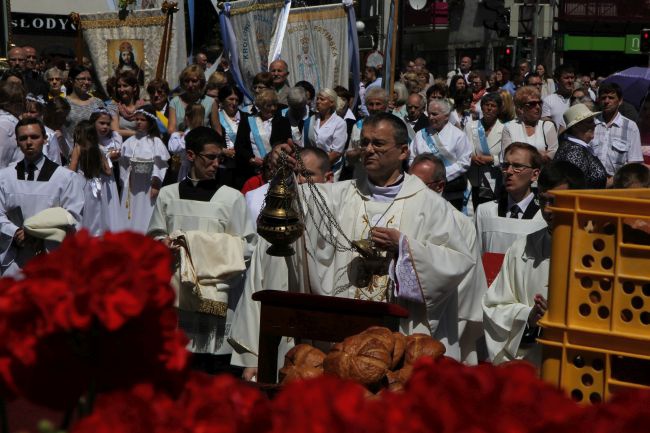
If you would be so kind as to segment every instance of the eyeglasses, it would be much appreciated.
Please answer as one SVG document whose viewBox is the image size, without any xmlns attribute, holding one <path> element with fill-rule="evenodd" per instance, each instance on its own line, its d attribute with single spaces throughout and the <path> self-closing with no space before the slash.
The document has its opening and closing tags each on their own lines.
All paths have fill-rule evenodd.
<svg viewBox="0 0 650 433">
<path fill-rule="evenodd" d="M 393 148 L 400 147 L 397 145 L 392 145 L 389 143 L 378 142 L 365 139 L 362 139 L 360 145 L 362 150 L 365 151 L 367 150 L 368 146 L 372 147 L 373 151 L 380 153 L 386 152 Z"/>
<path fill-rule="evenodd" d="M 213 161 L 217 160 L 220 161 L 224 158 L 223 157 L 221 154 L 207 154 L 199 153 L 198 155 L 204 158 L 209 161 Z"/>
<path fill-rule="evenodd" d="M 51 77 L 46 80 L 52 82 L 55 81 L 62 81 L 62 78 L 60 77 Z"/>
<path fill-rule="evenodd" d="M 542 101 L 540 100 L 536 100 L 532 101 L 529 101 L 523 104 L 525 108 L 531 109 L 542 105 Z"/>
<path fill-rule="evenodd" d="M 92 81 L 92 78 L 88 77 L 78 77 L 74 80 L 78 82 L 84 82 L 82 81 L 88 82 Z"/>
<path fill-rule="evenodd" d="M 511 167 L 514 173 L 520 173 L 527 168 L 528 168 L 532 169 L 533 167 L 532 166 L 518 163 L 513 163 L 503 162 L 501 165 L 501 169 L 503 172 L 507 172 Z"/>
</svg>

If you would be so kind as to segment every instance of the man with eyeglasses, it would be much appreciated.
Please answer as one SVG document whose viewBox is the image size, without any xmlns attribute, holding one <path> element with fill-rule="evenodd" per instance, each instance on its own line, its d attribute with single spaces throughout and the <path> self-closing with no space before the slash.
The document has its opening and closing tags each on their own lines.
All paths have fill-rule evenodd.
<svg viewBox="0 0 650 433">
<path fill-rule="evenodd" d="M 426 104 L 425 98 L 420 93 L 411 93 L 407 100 L 407 114 L 404 120 L 415 134 L 428 126 L 428 116 L 424 113 Z"/>
<path fill-rule="evenodd" d="M 507 249 L 517 239 L 542 228 L 545 224 L 534 193 L 531 188 L 532 184 L 537 181 L 542 163 L 542 156 L 536 148 L 526 143 L 517 142 L 510 145 L 506 150 L 500 167 L 503 173 L 503 180 L 505 193 L 497 200 L 480 204 L 477 208 L 475 213 L 477 231 L 480 239 L 482 253 L 488 252 L 497 253 L 505 253 Z"/>
<path fill-rule="evenodd" d="M 547 303 L 551 241 L 552 213 L 548 208 L 551 196 L 548 192 L 552 189 L 560 190 L 585 188 L 585 180 L 582 171 L 570 163 L 563 161 L 553 161 L 542 170 L 538 180 L 540 205 L 545 222 L 543 227 L 515 241 L 507 251 L 500 272 L 483 297 L 483 322 L 490 361 L 497 364 L 518 359 L 523 359 L 541 367 L 541 347 L 536 342 L 536 338 L 540 336 L 540 329 L 537 323 L 549 308 Z"/>
<path fill-rule="evenodd" d="M 176 253 L 178 260 L 173 282 L 177 290 L 179 324 L 190 340 L 188 348 L 195 354 L 192 359 L 194 368 L 213 373 L 230 371 L 230 355 L 232 350 L 225 340 L 229 329 L 234 307 L 241 292 L 243 275 L 254 245 L 256 235 L 247 213 L 246 203 L 242 193 L 220 183 L 218 172 L 225 143 L 215 131 L 207 127 L 196 127 L 185 136 L 187 158 L 191 165 L 189 176 L 180 182 L 163 187 L 158 195 L 147 233 L 164 243 Z"/>
<path fill-rule="evenodd" d="M 458 286 L 458 327 L 461 357 L 460 361 L 471 366 L 487 359 L 482 322 L 481 298 L 487 289 L 487 283 L 481 260 L 480 244 L 477 240 L 477 232 L 472 219 L 456 209 L 450 203 L 445 201 L 446 205 L 463 235 L 465 241 L 476 262 L 471 268 Z M 443 160 L 430 153 L 425 153 L 417 156 L 412 163 L 409 173 L 420 178 L 428 188 L 440 195 L 443 193 L 446 182 L 446 172 Z"/>
</svg>

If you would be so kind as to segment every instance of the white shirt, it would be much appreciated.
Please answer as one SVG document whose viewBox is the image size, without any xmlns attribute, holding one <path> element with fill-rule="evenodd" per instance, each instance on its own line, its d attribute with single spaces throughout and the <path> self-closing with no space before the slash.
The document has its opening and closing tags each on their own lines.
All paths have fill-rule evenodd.
<svg viewBox="0 0 650 433">
<path fill-rule="evenodd" d="M 345 121 L 334 112 L 326 122 L 322 123 L 318 115 L 311 116 L 310 125 L 309 138 L 312 145 L 321 149 L 328 153 L 331 152 L 343 153 L 347 139 L 347 125 Z"/>
<path fill-rule="evenodd" d="M 446 163 L 447 182 L 453 180 L 467 172 L 471 162 L 471 156 L 473 148 L 464 132 L 449 123 L 447 123 L 438 134 L 444 149 L 439 149 L 438 153 L 429 147 L 426 135 L 430 133 L 430 129 L 426 128 L 419 131 L 409 146 L 410 154 L 409 164 L 411 164 L 417 155 L 425 153 L 433 153 L 443 157 Z M 436 140 L 432 137 L 431 140 L 437 146 Z"/>
<path fill-rule="evenodd" d="M 219 110 L 219 114 L 223 112 L 223 117 L 228 124 L 234 136 L 233 138 L 229 135 L 223 123 L 222 126 L 224 133 L 226 145 L 226 148 L 230 149 L 234 148 L 234 142 L 233 140 L 236 136 L 238 128 L 240 121 L 240 113 L 238 109 L 236 113 L 234 119 L 230 118 L 223 110 Z"/>
<path fill-rule="evenodd" d="M 543 100 L 542 112 L 541 116 L 544 117 L 551 118 L 555 124 L 558 130 L 559 129 L 566 126 L 563 117 L 563 115 L 570 106 L 570 98 L 566 98 L 554 92 L 553 94 L 546 96 Z"/>
<path fill-rule="evenodd" d="M 643 162 L 643 157 L 641 149 L 640 133 L 636 123 L 617 112 L 609 127 L 601 114 L 595 117 L 596 126 L 594 139 L 591 144 L 594 154 L 599 158 L 606 170 L 609 176 L 613 176 L 617 170 L 627 163 L 634 162 Z"/>
<path fill-rule="evenodd" d="M 523 215 L 531 202 L 534 198 L 534 193 L 530 192 L 525 198 L 520 201 L 515 203 L 509 194 L 508 197 L 508 209 L 507 214 L 509 218 L 513 218 L 511 210 L 514 205 L 516 205 L 519 207 L 520 211 L 516 217 L 518 219 L 522 219 Z"/>
<path fill-rule="evenodd" d="M 246 204 L 248 209 L 248 214 L 251 220 L 253 228 L 257 226 L 256 225 L 257 219 L 261 211 L 267 193 L 269 189 L 270 184 L 268 182 L 263 185 L 253 190 L 247 192 L 245 195 Z"/>
<path fill-rule="evenodd" d="M 490 130 L 488 134 L 486 130 L 486 139 L 490 154 L 494 159 L 494 165 L 499 165 L 499 157 L 502 146 L 502 136 L 504 128 L 504 124 L 497 119 L 495 123 Z M 478 128 L 480 120 L 472 120 L 466 123 L 464 131 L 469 140 L 473 146 L 473 153 L 477 155 L 482 155 L 484 154 L 479 137 Z"/>
<path fill-rule="evenodd" d="M 263 121 L 257 116 L 251 116 L 247 120 L 252 118 L 257 124 L 258 127 L 258 131 L 266 149 L 267 153 L 271 151 L 271 147 L 269 143 L 272 129 L 272 123 L 273 117 L 272 117 L 265 121 Z M 252 149 L 255 157 L 259 158 L 263 158 L 258 148 L 252 129 L 249 135 L 249 137 Z"/>
<path fill-rule="evenodd" d="M 8 112 L 0 109 L 0 168 L 6 167 L 12 163 L 19 161 L 24 157 L 17 145 L 15 133 L 15 127 L 18 122 L 17 118 Z"/>
<path fill-rule="evenodd" d="M 507 147 L 514 142 L 520 142 L 527 143 L 535 147 L 541 152 L 547 152 L 552 159 L 558 148 L 558 137 L 556 129 L 552 122 L 545 120 L 540 120 L 536 123 L 534 134 L 530 136 L 527 134 L 525 124 L 520 120 L 514 120 L 505 124 L 503 131 L 501 160 L 503 160 L 503 155 Z"/>
</svg>

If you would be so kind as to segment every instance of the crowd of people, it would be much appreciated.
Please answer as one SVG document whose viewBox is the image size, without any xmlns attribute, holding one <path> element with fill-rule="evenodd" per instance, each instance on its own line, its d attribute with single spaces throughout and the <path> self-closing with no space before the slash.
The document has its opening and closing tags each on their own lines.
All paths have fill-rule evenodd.
<svg viewBox="0 0 650 433">
<path fill-rule="evenodd" d="M 152 236 L 169 246 L 178 259 L 174 282 L 178 290 L 179 326 L 188 334 L 196 367 L 209 371 L 241 371 L 248 380 L 256 375 L 260 312 L 251 294 L 264 289 L 287 290 L 402 304 L 410 314 L 400 325 L 402 332 L 431 334 L 446 345 L 447 355 L 467 363 L 523 359 L 539 362 L 538 321 L 546 311 L 551 213 L 547 210 L 550 189 L 649 187 L 649 176 L 643 158 L 635 108 L 624 102 L 621 87 L 580 75 L 569 65 L 560 65 L 551 77 L 544 66 L 522 61 L 514 73 L 503 67 L 489 74 L 472 69 L 472 58 L 461 57 L 458 68 L 444 77 L 433 77 L 422 57 L 408 62 L 390 96 L 382 82 L 381 67 L 367 66 L 360 90 L 349 90 L 344 83 L 320 90 L 304 80 L 291 85 L 287 62 L 277 59 L 252 79 L 252 102 L 236 84 L 225 60 L 210 74 L 204 53 L 181 72 L 176 88 L 160 78 L 147 81 L 132 69 L 120 68 L 100 87 L 91 65 L 41 63 L 33 47 L 13 47 L 8 54 L 9 67 L 0 78 L 0 272 L 15 276 L 30 258 L 55 246 L 63 233 L 84 228 L 97 237 L 108 231 L 131 230 Z M 283 163 L 294 169 L 303 203 L 304 235 L 291 259 L 267 254 L 268 243 L 256 234 L 256 224 L 274 172 Z M 506 254 L 496 280 L 488 287 L 482 260 L 485 253 Z"/>
</svg>

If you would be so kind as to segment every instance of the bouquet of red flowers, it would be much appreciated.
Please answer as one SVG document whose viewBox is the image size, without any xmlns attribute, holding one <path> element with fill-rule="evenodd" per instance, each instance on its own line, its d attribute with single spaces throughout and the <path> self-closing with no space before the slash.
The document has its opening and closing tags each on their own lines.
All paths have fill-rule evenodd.
<svg viewBox="0 0 650 433">
<path fill-rule="evenodd" d="M 132 233 L 108 234 L 103 238 L 91 238 L 86 231 L 66 239 L 59 249 L 34 259 L 23 270 L 25 278 L 21 280 L 0 279 L 0 341 L 4 342 L 0 352 L 0 391 L 5 397 L 16 395 L 24 397 L 35 403 L 58 409 L 74 407 L 81 395 L 131 386 L 133 383 L 149 379 L 171 383 L 185 368 L 187 353 L 185 349 L 186 338 L 177 328 L 176 314 L 173 306 L 174 292 L 170 286 L 171 270 L 171 257 L 166 247 L 150 238 Z"/>
</svg>

